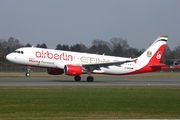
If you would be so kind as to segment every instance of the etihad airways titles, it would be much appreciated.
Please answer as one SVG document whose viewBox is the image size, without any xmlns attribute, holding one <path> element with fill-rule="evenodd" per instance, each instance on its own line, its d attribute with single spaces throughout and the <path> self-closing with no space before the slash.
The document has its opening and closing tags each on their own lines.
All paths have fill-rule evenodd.
<svg viewBox="0 0 180 120">
<path fill-rule="evenodd" d="M 47 50 L 48 51 L 43 51 L 43 49 L 40 53 L 40 51 L 35 51 L 35 57 L 38 58 L 49 59 L 53 60 L 51 59 L 57 60 L 72 61 L 74 61 L 75 57 L 73 57 L 73 55 L 68 54 L 68 52 L 57 53 L 53 53 Z M 88 56 L 84 55 L 82 56 L 80 56 L 79 59 L 82 63 L 97 63 L 112 62 L 110 61 L 116 62 L 120 60 L 112 60 L 105 58 L 107 59 L 100 57 L 91 57 L 87 55 Z M 29 62 L 35 62 L 39 61 L 39 65 L 41 63 L 43 63 L 38 60 L 34 60 L 30 59 Z"/>
</svg>

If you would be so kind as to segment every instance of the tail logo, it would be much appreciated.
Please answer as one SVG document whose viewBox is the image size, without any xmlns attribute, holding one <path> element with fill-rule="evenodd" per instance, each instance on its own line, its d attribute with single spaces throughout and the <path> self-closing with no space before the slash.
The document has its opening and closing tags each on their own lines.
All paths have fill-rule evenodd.
<svg viewBox="0 0 180 120">
<path fill-rule="evenodd" d="M 151 51 L 147 51 L 147 57 L 151 57 L 152 56 L 152 52 Z"/>
<path fill-rule="evenodd" d="M 157 59 L 161 59 L 162 53 L 163 52 L 159 51 L 156 56 Z"/>
</svg>

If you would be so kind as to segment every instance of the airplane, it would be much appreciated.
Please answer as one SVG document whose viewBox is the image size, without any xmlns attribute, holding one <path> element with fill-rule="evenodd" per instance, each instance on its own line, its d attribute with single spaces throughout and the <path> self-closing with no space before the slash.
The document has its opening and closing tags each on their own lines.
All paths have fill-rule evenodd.
<svg viewBox="0 0 180 120">
<path fill-rule="evenodd" d="M 139 57 L 135 58 L 129 58 L 113 56 L 103 55 L 84 53 L 75 52 L 60 50 L 46 49 L 42 48 L 30 47 L 25 47 L 17 49 L 13 52 L 8 54 L 6 57 L 7 60 L 14 63 L 22 65 L 27 66 L 27 71 L 25 75 L 28 77 L 30 76 L 30 72 L 32 67 L 38 67 L 45 68 L 47 69 L 47 73 L 51 75 L 58 75 L 65 74 L 70 76 L 74 76 L 74 80 L 76 81 L 80 81 L 81 80 L 81 76 L 80 75 L 85 73 L 88 74 L 87 81 L 89 82 L 93 82 L 94 80 L 93 76 L 90 74 L 96 74 L 119 75 L 126 75 L 137 74 L 162 70 L 164 70 L 168 68 L 168 66 L 162 63 L 160 63 L 168 38 L 168 36 L 164 35 L 160 35 Z"/>
</svg>

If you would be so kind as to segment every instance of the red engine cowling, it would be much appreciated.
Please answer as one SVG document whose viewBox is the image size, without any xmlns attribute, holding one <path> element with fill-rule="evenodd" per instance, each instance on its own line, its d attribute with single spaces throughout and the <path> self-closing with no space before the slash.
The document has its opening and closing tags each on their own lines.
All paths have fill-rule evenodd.
<svg viewBox="0 0 180 120">
<path fill-rule="evenodd" d="M 47 73 L 51 75 L 60 75 L 64 73 L 63 69 L 53 68 L 47 68 Z"/>
<path fill-rule="evenodd" d="M 64 69 L 64 73 L 67 75 L 75 76 L 83 74 L 82 73 L 82 66 L 69 65 L 65 65 Z"/>
</svg>

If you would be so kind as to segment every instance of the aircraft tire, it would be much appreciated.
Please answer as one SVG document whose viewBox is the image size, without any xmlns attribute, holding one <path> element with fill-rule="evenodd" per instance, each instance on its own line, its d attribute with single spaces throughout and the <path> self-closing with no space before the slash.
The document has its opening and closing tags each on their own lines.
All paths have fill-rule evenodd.
<svg viewBox="0 0 180 120">
<path fill-rule="evenodd" d="M 93 82 L 94 80 L 95 79 L 91 76 L 88 76 L 87 79 L 88 82 Z"/>
<path fill-rule="evenodd" d="M 30 76 L 30 73 L 27 73 L 25 74 L 27 78 L 28 77 Z"/>
<path fill-rule="evenodd" d="M 81 77 L 79 76 L 75 76 L 74 79 L 76 81 L 80 81 L 81 79 Z"/>
</svg>

